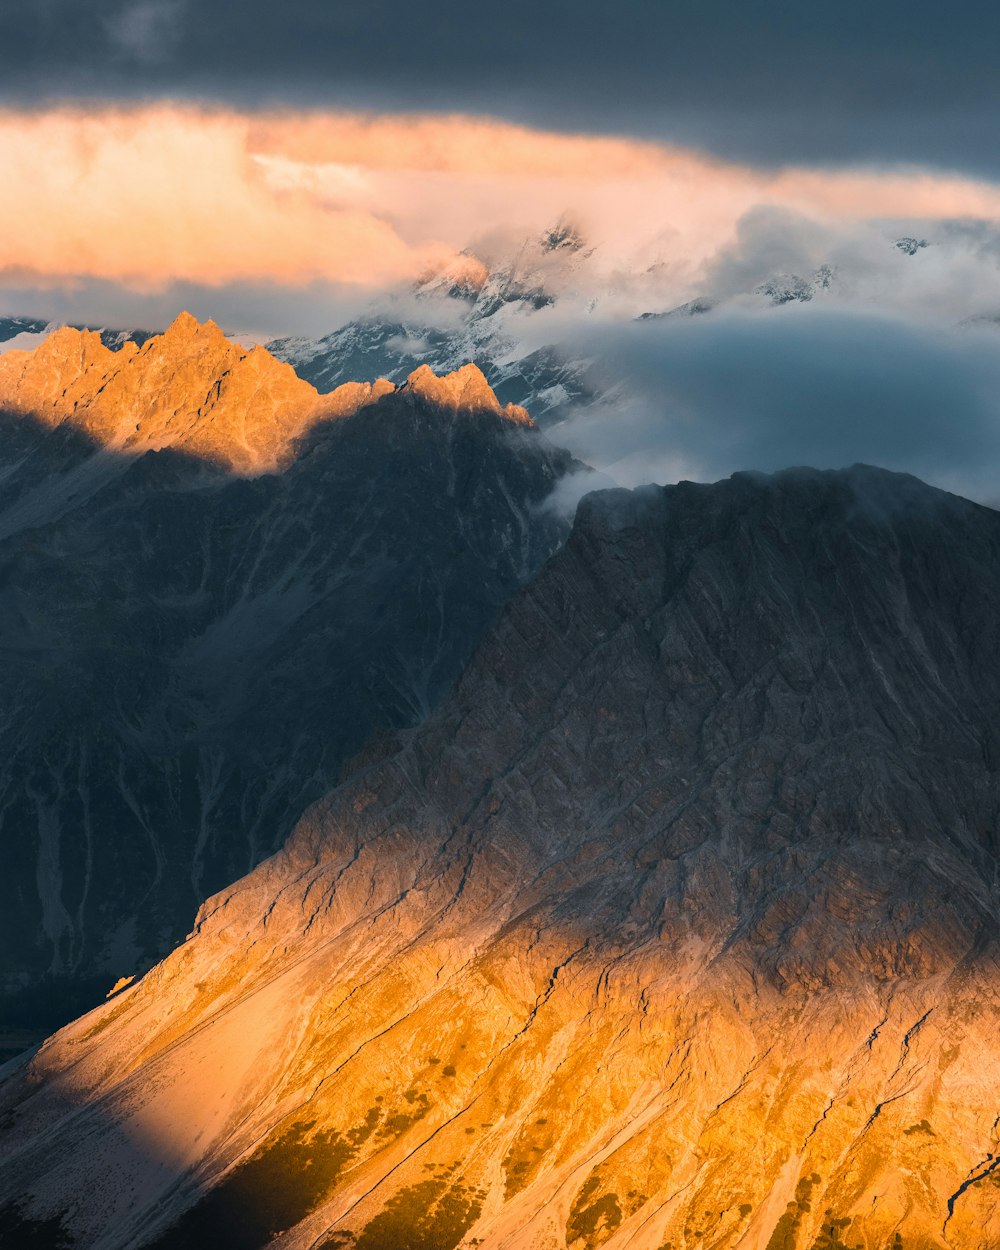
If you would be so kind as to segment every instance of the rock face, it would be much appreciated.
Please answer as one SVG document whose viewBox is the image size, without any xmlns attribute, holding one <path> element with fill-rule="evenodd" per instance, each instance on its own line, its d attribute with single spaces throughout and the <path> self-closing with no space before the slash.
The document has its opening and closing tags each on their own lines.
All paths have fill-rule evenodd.
<svg viewBox="0 0 1000 1250">
<path fill-rule="evenodd" d="M 248 350 L 228 340 L 213 322 L 201 323 L 183 312 L 164 334 L 147 340 L 141 347 L 129 339 L 117 350 L 108 349 L 97 332 L 62 327 L 31 352 L 11 351 L 0 358 L 0 410 L 18 417 L 30 416 L 44 428 L 70 431 L 124 458 L 167 447 L 186 452 L 235 472 L 254 475 L 287 466 L 296 440 L 316 422 L 355 411 L 393 388 L 387 381 L 366 388 L 348 384 L 323 399 L 287 365 L 277 360 L 261 347 Z"/>
<path fill-rule="evenodd" d="M 1 1086 L 3 1229 L 105 1250 L 121 1246 L 281 1248 L 608 1250 L 988 1250 L 1000 1244 L 998 820 L 1000 809 L 1000 515 L 898 476 L 861 468 L 589 495 L 566 547 L 505 610 L 446 703 L 424 726 L 371 747 L 341 786 L 309 810 L 282 851 L 203 907 L 195 935 L 137 984 L 56 1036 Z"/>
<path fill-rule="evenodd" d="M 0 356 L 0 623 L 3 762 L 0 766 L 0 1023 L 57 1025 L 99 999 L 119 977 L 142 971 L 189 930 L 199 902 L 278 847 L 304 808 L 336 782 L 342 764 L 377 729 L 414 724 L 437 703 L 504 602 L 561 543 L 569 524 L 542 504 L 574 462 L 548 444 L 521 410 L 502 409 L 475 368 L 441 380 L 424 370 L 398 388 L 386 381 L 345 385 L 324 398 L 262 349 L 245 350 L 185 315 L 159 338 L 111 352 L 91 333 L 60 329 L 34 352 Z"/>
</svg>

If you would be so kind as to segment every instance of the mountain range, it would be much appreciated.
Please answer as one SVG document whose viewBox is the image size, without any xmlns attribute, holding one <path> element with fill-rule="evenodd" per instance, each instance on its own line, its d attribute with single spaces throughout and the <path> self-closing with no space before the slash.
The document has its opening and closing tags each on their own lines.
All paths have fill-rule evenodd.
<svg viewBox="0 0 1000 1250">
<path fill-rule="evenodd" d="M 440 379 L 424 366 L 404 381 L 344 385 L 324 397 L 261 347 L 248 350 L 185 313 L 163 335 L 109 349 L 95 332 L 59 328 L 33 351 L 0 355 L 0 624 L 3 764 L 0 768 L 0 1017 L 6 1025 L 50 1029 L 101 998 L 117 979 L 141 972 L 188 933 L 199 903 L 278 848 L 306 806 L 335 783 L 345 762 L 378 731 L 413 724 L 437 704 L 504 603 L 562 543 L 570 522 L 548 503 L 556 485 L 581 467 L 543 438 L 523 409 L 501 405 L 472 365 Z"/>
<path fill-rule="evenodd" d="M 39 345 L 54 331 L 64 328 L 65 323 L 45 320 L 33 317 L 0 316 L 0 351 L 29 349 Z M 138 329 L 129 330 L 80 325 L 69 326 L 78 330 L 89 330 L 98 334 L 103 344 L 110 349 L 116 349 L 131 341 L 140 347 L 150 338 L 154 336 L 150 331 Z"/>
<path fill-rule="evenodd" d="M 905 275 L 918 275 L 932 246 L 926 238 L 888 233 L 865 259 L 817 251 L 811 260 L 800 254 L 802 241 L 793 237 L 765 250 L 765 256 L 734 260 L 727 270 L 683 277 L 653 251 L 616 259 L 566 218 L 539 233 L 473 246 L 450 263 L 374 300 L 366 311 L 343 319 L 325 334 L 265 336 L 266 349 L 324 394 L 347 382 L 382 377 L 399 384 L 423 364 L 443 375 L 474 361 L 501 402 L 526 407 L 539 427 L 567 440 L 570 422 L 596 411 L 608 423 L 639 399 L 635 383 L 600 346 L 610 330 L 620 332 L 632 323 L 666 333 L 692 319 L 713 318 L 734 310 L 766 315 L 806 304 L 878 308 Z M 36 346 L 59 324 L 26 317 L 0 317 L 0 345 Z M 105 346 L 116 348 L 131 340 L 141 346 L 151 335 L 148 330 L 98 329 Z M 997 320 L 993 308 L 978 308 L 963 324 L 992 325 Z M 954 264 L 956 258 L 942 248 L 939 264 Z"/>
<path fill-rule="evenodd" d="M 593 402 L 604 393 L 607 384 L 589 359 L 578 358 L 557 340 L 533 345 L 533 314 L 580 303 L 597 279 L 587 271 L 592 252 L 576 229 L 561 223 L 537 237 L 528 238 L 486 262 L 471 252 L 443 270 L 432 272 L 409 289 L 321 337 L 280 337 L 267 342 L 268 349 L 322 391 L 357 377 L 384 376 L 399 382 L 422 363 L 442 373 L 474 360 L 501 400 L 526 406 L 543 429 L 556 423 L 578 405 Z"/>
<path fill-rule="evenodd" d="M 7 1068 L 0 1090 L 0 1227 L 11 1245 L 315 1250 L 597 1250 L 989 1250 L 1000 1243 L 997 1039 L 1000 1034 L 1000 891 L 997 874 L 1000 803 L 1000 514 L 899 475 L 859 466 L 588 494 L 566 543 L 512 598 L 486 632 L 451 693 L 422 726 L 379 735 L 307 811 L 279 852 L 204 903 L 192 936 L 147 975 Z"/>
</svg>

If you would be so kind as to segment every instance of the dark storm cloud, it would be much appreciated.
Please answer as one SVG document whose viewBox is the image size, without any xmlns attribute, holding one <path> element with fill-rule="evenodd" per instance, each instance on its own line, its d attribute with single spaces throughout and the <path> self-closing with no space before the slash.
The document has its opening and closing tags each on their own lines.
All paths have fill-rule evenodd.
<svg viewBox="0 0 1000 1250">
<path fill-rule="evenodd" d="M 740 469 L 775 470 L 795 463 L 830 469 L 861 461 L 913 473 L 934 483 L 987 502 L 1000 498 L 1000 332 L 996 327 L 948 331 L 919 326 L 900 318 L 798 306 L 757 313 L 734 311 L 675 324 L 637 323 L 604 331 L 599 345 L 611 370 L 629 377 L 634 397 L 623 410 L 582 412 L 552 432 L 554 437 L 625 484 L 683 479 L 711 480 Z"/>
<path fill-rule="evenodd" d="M 1000 76 L 996 72 L 1000 8 L 974 0 L 944 5 L 923 0 L 844 0 L 837 4 L 787 0 L 750 4 L 743 0 L 513 0 L 485 6 L 447 0 L 421 5 L 408 0 L 187 0 L 6 0 L 0 8 L 0 92 L 10 103 L 33 103 L 68 95 L 179 95 L 264 105 L 279 103 L 489 112 L 544 126 L 637 133 L 706 146 L 726 156 L 773 162 L 829 162 L 883 159 L 934 163 L 993 173 L 1000 171 L 995 135 L 1000 117 Z"/>
</svg>

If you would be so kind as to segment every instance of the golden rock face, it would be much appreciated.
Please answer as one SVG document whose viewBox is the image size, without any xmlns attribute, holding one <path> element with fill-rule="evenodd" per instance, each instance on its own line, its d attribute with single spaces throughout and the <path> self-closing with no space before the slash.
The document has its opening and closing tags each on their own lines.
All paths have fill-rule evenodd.
<svg viewBox="0 0 1000 1250">
<path fill-rule="evenodd" d="M 456 858 L 438 878 L 414 871 L 419 844 L 400 832 L 367 837 L 360 855 L 341 824 L 353 791 L 331 810 L 314 814 L 288 852 L 208 910 L 197 937 L 123 999 L 61 1034 L 36 1059 L 31 1077 L 40 1089 L 23 1111 L 22 1134 L 51 1123 L 54 1107 L 101 1106 L 83 1113 L 112 1178 L 98 1201 L 128 1228 L 136 1189 L 153 1204 L 158 1171 L 221 1182 L 159 1245 L 198 1245 L 213 1227 L 246 1226 L 248 1240 L 222 1244 L 263 1245 L 283 1229 L 288 1246 L 321 1244 L 404 1245 L 576 1246 L 923 1246 L 986 1247 L 996 1234 L 996 1193 L 989 1167 L 996 1001 L 988 983 L 942 964 L 928 982 L 859 984 L 852 978 L 811 993 L 755 985 L 747 950 L 646 933 L 640 949 L 558 923 L 542 890 L 522 891 L 508 861 L 515 847 L 479 848 L 470 873 Z M 83 1191 L 94 1161 L 62 1147 L 57 1184 Z M 983 1178 L 946 1207 L 977 1165 Z M 613 874 L 615 856 L 605 848 L 595 865 Z M 554 873 L 567 885 L 573 868 L 562 864 Z"/>
<path fill-rule="evenodd" d="M 51 430 L 63 424 L 92 440 L 96 446 L 128 455 L 171 446 L 247 477 L 274 471 L 289 463 L 296 440 L 319 422 L 352 414 L 397 389 L 383 378 L 373 383 L 348 383 L 323 396 L 260 346 L 248 350 L 228 340 L 214 322 L 200 323 L 188 313 L 181 313 L 164 334 L 148 340 L 140 349 L 128 341 L 119 352 L 107 349 L 95 332 L 60 328 L 32 352 L 12 351 L 0 357 L 0 410 L 35 419 Z M 481 372 L 471 364 L 440 379 L 425 365 L 406 384 L 422 396 L 449 408 L 502 410 Z M 518 423 L 532 424 L 525 411 L 509 404 L 503 415 Z"/>
<path fill-rule="evenodd" d="M 204 905 L 193 937 L 138 983 L 53 1038 L 2 1090 L 4 1196 L 19 1199 L 20 1219 L 62 1219 L 79 1236 L 124 1245 L 395 1249 L 618 1250 L 989 1250 L 1000 1243 L 996 1080 L 1000 1074 L 1000 981 L 993 860 L 1000 785 L 985 749 L 1000 688 L 994 645 L 1000 610 L 1000 518 L 907 480 L 860 470 L 590 496 L 567 547 L 505 612 L 443 709 L 422 728 L 372 752 L 341 787 L 310 809 L 283 851 Z"/>
<path fill-rule="evenodd" d="M 516 423 L 531 426 L 533 422 L 525 409 L 518 405 L 508 404 L 502 408 L 484 376 L 477 366 L 470 363 L 443 377 L 437 377 L 428 365 L 423 365 L 408 376 L 404 389 L 439 406 L 456 410 L 483 410 L 496 412 Z"/>
</svg>

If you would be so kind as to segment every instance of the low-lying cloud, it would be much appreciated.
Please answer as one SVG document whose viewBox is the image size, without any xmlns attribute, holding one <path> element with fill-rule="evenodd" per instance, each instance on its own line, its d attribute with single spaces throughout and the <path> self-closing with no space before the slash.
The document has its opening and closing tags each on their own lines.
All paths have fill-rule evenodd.
<svg viewBox="0 0 1000 1250">
<path fill-rule="evenodd" d="M 832 469 L 860 461 L 912 473 L 935 484 L 990 503 L 1000 498 L 1000 333 L 995 327 L 943 328 L 909 321 L 897 316 L 800 304 L 771 310 L 731 309 L 712 316 L 604 328 L 599 338 L 605 369 L 630 380 L 627 399 L 579 412 L 552 431 L 552 436 L 626 485 L 684 479 L 712 480 L 741 469 L 774 470 L 796 464 Z"/>
<path fill-rule="evenodd" d="M 553 303 L 513 313 L 506 327 L 521 349 L 554 345 L 604 374 L 606 401 L 576 412 L 553 433 L 576 453 L 623 482 L 716 477 L 741 468 L 771 469 L 797 462 L 830 466 L 864 460 L 906 470 L 984 500 L 1000 496 L 992 468 L 1000 456 L 1000 286 L 1000 184 L 915 169 L 760 169 L 636 139 L 546 132 L 483 117 L 250 111 L 171 104 L 57 108 L 0 112 L 0 295 L 8 311 L 82 322 L 158 328 L 184 306 L 248 336 L 327 333 L 378 300 L 406 339 L 465 315 L 461 300 L 417 300 L 411 284 L 434 270 L 468 270 L 516 255 L 523 239 L 535 239 L 530 280 L 554 291 Z M 134 54 L 174 9 L 168 5 L 115 5 L 112 15 L 133 14 Z M 585 240 L 579 252 L 545 254 L 536 242 L 559 218 L 573 223 Z M 696 298 L 711 312 L 635 322 L 641 312 L 664 312 Z M 913 236 L 913 249 L 894 247 L 900 236 Z"/>
</svg>

